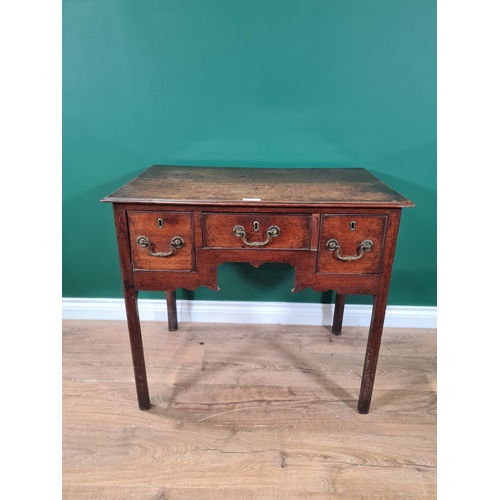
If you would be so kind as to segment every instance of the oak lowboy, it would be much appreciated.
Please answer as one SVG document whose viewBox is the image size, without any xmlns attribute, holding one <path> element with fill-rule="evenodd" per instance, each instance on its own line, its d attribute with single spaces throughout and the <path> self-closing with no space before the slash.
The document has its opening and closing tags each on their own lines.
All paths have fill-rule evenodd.
<svg viewBox="0 0 500 500">
<path fill-rule="evenodd" d="M 358 405 L 359 413 L 367 413 L 370 405 L 402 207 L 414 206 L 410 201 L 380 181 L 364 169 L 280 169 L 154 166 L 102 200 L 113 203 L 128 324 L 139 407 L 146 411 L 150 405 L 136 296 L 140 290 L 166 291 L 169 330 L 177 330 L 176 288 L 194 289 L 204 285 L 217 291 L 217 267 L 224 262 L 248 262 L 255 266 L 268 262 L 287 262 L 295 267 L 294 292 L 309 287 L 317 291 L 336 290 L 336 296 L 332 333 L 340 335 L 346 294 L 368 294 L 373 296 L 374 302 Z"/>
</svg>

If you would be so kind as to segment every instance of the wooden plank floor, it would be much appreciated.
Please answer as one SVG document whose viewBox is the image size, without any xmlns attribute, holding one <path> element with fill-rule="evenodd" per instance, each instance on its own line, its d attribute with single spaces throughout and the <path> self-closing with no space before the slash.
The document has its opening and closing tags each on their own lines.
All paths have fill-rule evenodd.
<svg viewBox="0 0 500 500">
<path fill-rule="evenodd" d="M 345 327 L 341 337 L 333 337 L 325 327 L 181 323 L 178 332 L 168 332 L 166 323 L 142 322 L 152 408 L 148 413 L 138 410 L 125 321 L 63 321 L 63 498 L 68 500 L 123 499 L 179 500 L 200 499 L 427 499 L 436 498 L 436 330 L 385 329 L 370 414 L 358 415 L 356 408 L 368 328 Z"/>
</svg>

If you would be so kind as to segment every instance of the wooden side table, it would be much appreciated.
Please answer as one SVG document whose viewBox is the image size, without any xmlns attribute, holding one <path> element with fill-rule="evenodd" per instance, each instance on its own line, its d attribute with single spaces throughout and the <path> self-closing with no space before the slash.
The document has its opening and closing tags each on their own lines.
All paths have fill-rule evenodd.
<svg viewBox="0 0 500 500">
<path fill-rule="evenodd" d="M 373 294 L 373 308 L 358 404 L 358 413 L 368 413 L 371 400 L 402 207 L 415 206 L 410 201 L 383 183 L 364 169 L 273 169 L 160 166 L 155 165 L 101 201 L 113 204 L 126 309 L 139 408 L 148 411 L 150 403 L 137 302 L 138 290 L 166 291 L 169 330 L 177 330 L 176 288 L 193 290 L 203 285 L 218 291 L 216 267 L 225 262 L 248 262 L 255 266 L 268 262 L 286 262 L 296 268 L 294 292 L 310 287 L 316 291 L 336 290 L 336 296 L 332 333 L 340 336 L 346 294 Z"/>
</svg>

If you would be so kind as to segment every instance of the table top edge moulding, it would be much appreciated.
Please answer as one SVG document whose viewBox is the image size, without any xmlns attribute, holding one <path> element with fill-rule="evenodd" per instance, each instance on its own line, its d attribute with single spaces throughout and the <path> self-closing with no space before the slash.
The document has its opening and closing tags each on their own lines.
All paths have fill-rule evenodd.
<svg viewBox="0 0 500 500">
<path fill-rule="evenodd" d="M 218 291 L 218 266 L 226 262 L 245 262 L 257 266 L 269 262 L 286 262 L 295 268 L 294 292 L 309 288 L 319 292 L 336 291 L 332 335 L 341 335 L 345 299 L 348 294 L 373 295 L 373 307 L 358 402 L 358 413 L 367 414 L 370 407 L 402 208 L 415 206 L 412 202 L 363 168 L 274 168 L 170 166 L 154 165 L 100 201 L 112 204 L 139 409 L 147 410 L 151 407 L 137 300 L 139 291 L 165 291 L 169 332 L 177 330 L 176 289 L 181 288 L 193 290 L 202 286 Z"/>
</svg>

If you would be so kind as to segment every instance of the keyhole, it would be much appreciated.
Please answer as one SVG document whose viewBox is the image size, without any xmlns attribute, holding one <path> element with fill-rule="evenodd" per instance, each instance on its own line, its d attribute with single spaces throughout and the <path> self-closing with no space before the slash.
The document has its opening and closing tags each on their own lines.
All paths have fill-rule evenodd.
<svg viewBox="0 0 500 500">
<path fill-rule="evenodd" d="M 157 224 L 159 228 L 163 228 L 164 226 L 164 224 L 163 219 L 159 218 L 157 221 Z"/>
<path fill-rule="evenodd" d="M 351 231 L 354 231 L 356 228 L 356 222 L 354 221 L 352 221 L 351 220 L 350 225 L 349 227 Z"/>
<path fill-rule="evenodd" d="M 258 232 L 259 230 L 259 222 L 255 221 L 254 223 L 253 221 L 253 228 L 254 232 Z"/>
</svg>

